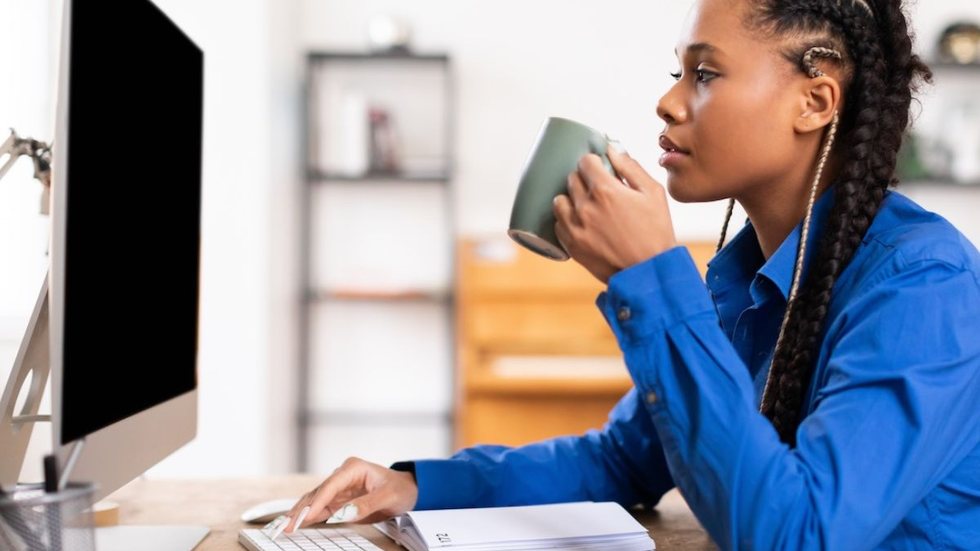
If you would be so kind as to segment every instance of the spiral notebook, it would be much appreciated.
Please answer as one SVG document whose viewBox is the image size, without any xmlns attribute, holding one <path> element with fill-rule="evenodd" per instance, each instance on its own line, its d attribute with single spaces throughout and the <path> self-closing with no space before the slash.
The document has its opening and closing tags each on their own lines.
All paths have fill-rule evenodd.
<svg viewBox="0 0 980 551">
<path fill-rule="evenodd" d="M 563 551 L 654 551 L 655 544 L 648 531 L 618 504 L 609 502 L 578 502 L 544 505 L 422 511 L 414 511 L 374 525 L 383 533 L 410 551 L 453 550 L 478 551 L 527 551 L 540 550 Z"/>
</svg>

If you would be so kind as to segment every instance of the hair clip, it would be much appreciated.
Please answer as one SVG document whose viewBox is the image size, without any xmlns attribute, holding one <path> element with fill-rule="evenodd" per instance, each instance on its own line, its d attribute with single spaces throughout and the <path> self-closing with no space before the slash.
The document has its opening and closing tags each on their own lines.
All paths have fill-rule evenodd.
<svg viewBox="0 0 980 551">
<path fill-rule="evenodd" d="M 801 62 L 803 68 L 811 78 L 814 78 L 825 75 L 814 63 L 814 58 L 817 57 L 831 58 L 841 60 L 843 56 L 836 50 L 820 46 L 812 47 L 805 52 Z"/>
</svg>

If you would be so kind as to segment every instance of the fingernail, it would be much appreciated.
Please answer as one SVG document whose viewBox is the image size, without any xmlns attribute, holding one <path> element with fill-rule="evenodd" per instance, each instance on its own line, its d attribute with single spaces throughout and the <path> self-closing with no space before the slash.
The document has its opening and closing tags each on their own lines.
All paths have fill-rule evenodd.
<svg viewBox="0 0 980 551">
<path fill-rule="evenodd" d="M 291 517 L 286 517 L 282 523 L 276 528 L 272 536 L 270 536 L 270 539 L 275 540 L 285 529 L 289 524 L 291 520 Z"/>
<path fill-rule="evenodd" d="M 358 510 L 356 505 L 350 503 L 345 505 L 326 521 L 327 524 L 340 523 L 356 518 L 358 514 Z"/>
<path fill-rule="evenodd" d="M 302 527 L 302 524 L 308 514 L 310 510 L 310 506 L 305 506 L 301 511 L 293 528 L 293 532 L 294 532 Z"/>
<path fill-rule="evenodd" d="M 284 516 L 279 516 L 274 519 L 262 527 L 261 531 L 267 535 L 269 535 L 283 522 L 286 517 Z"/>
<path fill-rule="evenodd" d="M 281 516 L 276 519 L 264 527 L 263 531 L 271 540 L 275 540 L 289 524 L 291 520 L 291 517 Z"/>
<path fill-rule="evenodd" d="M 619 140 L 613 139 L 608 139 L 609 146 L 615 151 L 620 154 L 626 154 L 627 152 L 625 147 Z"/>
</svg>

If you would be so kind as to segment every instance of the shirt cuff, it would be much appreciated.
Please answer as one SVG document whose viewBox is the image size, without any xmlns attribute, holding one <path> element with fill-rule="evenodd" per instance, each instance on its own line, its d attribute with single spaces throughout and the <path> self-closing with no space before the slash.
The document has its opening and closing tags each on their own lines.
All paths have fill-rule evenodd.
<svg viewBox="0 0 980 551">
<path fill-rule="evenodd" d="M 462 508 L 471 507 L 480 492 L 481 485 L 478 469 L 468 461 L 453 459 L 437 460 L 422 460 L 411 462 L 414 466 L 414 473 L 418 487 L 418 499 L 414 509 L 421 510 Z M 395 463 L 401 466 L 408 462 Z"/>
<path fill-rule="evenodd" d="M 637 343 L 645 337 L 657 331 L 664 330 L 689 317 L 709 311 L 714 312 L 714 305 L 697 268 L 686 247 L 678 246 L 619 272 L 610 278 L 607 291 L 601 294 L 596 302 L 617 338 L 622 349 Z"/>
</svg>

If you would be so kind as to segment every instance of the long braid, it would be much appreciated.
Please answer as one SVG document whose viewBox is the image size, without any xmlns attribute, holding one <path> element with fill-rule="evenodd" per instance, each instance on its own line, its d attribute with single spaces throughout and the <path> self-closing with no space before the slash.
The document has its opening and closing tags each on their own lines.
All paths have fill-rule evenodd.
<svg viewBox="0 0 980 551">
<path fill-rule="evenodd" d="M 928 71 L 911 52 L 911 42 L 899 0 L 759 0 L 760 7 L 752 23 L 779 36 L 790 36 L 804 43 L 785 55 L 797 63 L 815 46 L 840 51 L 848 92 L 841 124 L 843 161 L 836 181 L 834 202 L 820 244 L 800 292 L 787 308 L 784 330 L 774 353 L 766 392 L 761 409 L 771 421 L 784 442 L 794 445 L 804 397 L 809 385 L 824 322 L 837 278 L 849 263 L 883 201 L 886 188 L 892 182 L 897 151 L 907 124 L 912 82 L 920 74 L 929 77 Z"/>
<path fill-rule="evenodd" d="M 730 199 L 728 203 L 720 237 L 717 244 L 715 252 L 717 254 L 724 246 L 728 228 L 734 211 L 735 199 Z"/>
<path fill-rule="evenodd" d="M 833 2 L 822 2 L 823 16 L 844 32 L 846 45 L 853 65 L 851 117 L 854 127 L 844 138 L 848 152 L 836 190 L 835 203 L 830 213 L 830 221 L 798 304 L 789 311 L 784 346 L 777 347 L 771 368 L 775 383 L 772 397 L 765 400 L 763 411 L 772 421 L 782 440 L 793 445 L 803 400 L 810 381 L 818 345 L 836 279 L 852 257 L 869 224 L 863 213 L 877 210 L 881 196 L 870 191 L 883 185 L 874 178 L 871 169 L 873 152 L 876 151 L 884 83 L 880 77 L 885 71 L 884 61 L 877 43 L 876 30 L 868 25 L 867 14 L 846 1 L 838 5 Z"/>
</svg>

